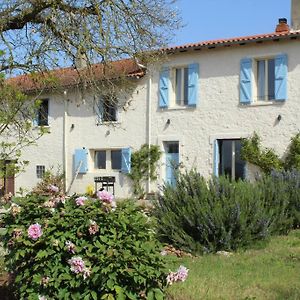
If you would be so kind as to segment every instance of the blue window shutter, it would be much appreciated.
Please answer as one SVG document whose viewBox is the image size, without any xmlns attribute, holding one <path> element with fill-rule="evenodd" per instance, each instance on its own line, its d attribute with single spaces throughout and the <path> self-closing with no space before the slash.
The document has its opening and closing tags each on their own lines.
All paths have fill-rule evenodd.
<svg viewBox="0 0 300 300">
<path fill-rule="evenodd" d="M 160 72 L 159 87 L 159 106 L 160 108 L 164 108 L 168 107 L 169 103 L 169 84 L 170 78 L 169 80 L 170 74 L 170 73 L 169 69 L 165 68 Z"/>
<path fill-rule="evenodd" d="M 219 160 L 220 162 L 219 145 L 218 140 L 215 140 L 214 143 L 214 152 L 213 156 L 214 154 L 213 170 L 213 175 L 218 177 L 219 175 Z"/>
<path fill-rule="evenodd" d="M 275 100 L 278 101 L 285 101 L 287 98 L 287 75 L 288 71 L 287 66 L 287 55 L 285 54 L 280 54 L 282 55 L 277 55 L 275 58 Z"/>
<path fill-rule="evenodd" d="M 97 124 L 99 124 L 103 123 L 103 117 L 104 111 L 103 102 L 103 98 L 101 97 L 97 100 L 96 101 L 95 105 L 96 105 L 95 109 L 97 120 Z"/>
<path fill-rule="evenodd" d="M 190 64 L 188 67 L 188 105 L 191 106 L 196 106 L 198 102 L 199 94 L 199 64 L 197 63 L 193 64 Z"/>
<path fill-rule="evenodd" d="M 78 168 L 81 163 L 81 165 L 79 171 L 80 174 L 84 174 L 87 173 L 88 169 L 88 150 L 86 149 L 75 149 L 74 161 L 75 165 L 75 170 L 76 172 Z"/>
<path fill-rule="evenodd" d="M 122 150 L 121 167 L 121 172 L 124 173 L 130 173 L 131 169 L 131 149 L 129 148 L 123 148 Z"/>
<path fill-rule="evenodd" d="M 248 104 L 252 102 L 252 59 L 248 58 L 245 58 L 241 60 L 240 65 L 240 103 L 243 104 Z"/>
</svg>

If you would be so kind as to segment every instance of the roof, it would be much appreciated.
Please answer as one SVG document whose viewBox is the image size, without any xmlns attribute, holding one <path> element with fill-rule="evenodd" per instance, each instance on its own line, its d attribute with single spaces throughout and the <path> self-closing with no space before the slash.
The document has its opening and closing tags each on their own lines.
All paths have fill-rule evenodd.
<svg viewBox="0 0 300 300">
<path fill-rule="evenodd" d="M 184 52 L 188 50 L 199 50 L 203 48 L 207 48 L 209 49 L 224 46 L 226 47 L 238 45 L 243 45 L 251 43 L 260 43 L 264 41 L 273 41 L 285 39 L 297 39 L 300 35 L 300 30 L 296 31 L 275 32 L 264 34 L 255 35 L 238 37 L 229 38 L 225 39 L 211 40 L 188 44 L 169 47 L 162 49 L 168 53 L 173 52 Z"/>
<path fill-rule="evenodd" d="M 72 67 L 58 69 L 47 72 L 39 72 L 31 74 L 18 76 L 8 79 L 8 83 L 20 87 L 23 91 L 28 93 L 39 90 L 48 90 L 57 87 L 62 88 L 66 88 L 79 85 L 83 83 L 84 78 L 88 78 L 91 83 L 90 77 L 97 81 L 105 79 L 116 79 L 125 76 L 131 78 L 139 78 L 145 75 L 145 70 L 138 66 L 135 60 L 129 59 L 118 60 L 107 65 L 101 64 L 95 64 L 88 70 L 87 68 L 78 70 Z"/>
</svg>

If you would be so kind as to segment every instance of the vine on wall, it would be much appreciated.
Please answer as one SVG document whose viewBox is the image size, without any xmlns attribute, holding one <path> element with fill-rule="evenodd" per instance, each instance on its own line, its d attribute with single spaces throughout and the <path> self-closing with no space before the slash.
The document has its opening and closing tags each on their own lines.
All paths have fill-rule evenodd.
<svg viewBox="0 0 300 300">
<path fill-rule="evenodd" d="M 260 167 L 263 172 L 269 174 L 273 170 L 284 170 L 282 169 L 290 170 L 295 169 L 300 170 L 300 133 L 296 134 L 292 139 L 291 137 L 291 142 L 288 148 L 286 158 L 282 159 L 277 155 L 273 149 L 267 148 L 262 148 L 261 143 L 261 139 L 255 131 L 251 137 L 242 140 L 242 146 L 241 155 L 242 159 L 255 165 Z"/>
<path fill-rule="evenodd" d="M 157 179 L 156 172 L 157 163 L 161 156 L 161 152 L 159 146 L 153 145 L 143 144 L 140 149 L 132 153 L 131 160 L 131 172 L 127 175 L 133 182 L 133 193 L 141 199 L 145 194 L 144 183 L 149 177 L 151 181 Z"/>
</svg>

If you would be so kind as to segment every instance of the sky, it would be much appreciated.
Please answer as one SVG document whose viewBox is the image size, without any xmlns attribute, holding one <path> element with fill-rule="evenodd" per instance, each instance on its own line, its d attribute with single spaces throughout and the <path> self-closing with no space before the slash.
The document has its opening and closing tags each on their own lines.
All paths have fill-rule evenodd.
<svg viewBox="0 0 300 300">
<path fill-rule="evenodd" d="M 291 0 L 177 0 L 176 6 L 181 13 L 181 17 L 183 21 L 184 27 L 176 33 L 174 40 L 173 45 L 178 45 L 214 39 L 219 39 L 231 37 L 260 34 L 274 32 L 279 18 L 287 18 L 289 25 L 290 21 Z"/>
</svg>

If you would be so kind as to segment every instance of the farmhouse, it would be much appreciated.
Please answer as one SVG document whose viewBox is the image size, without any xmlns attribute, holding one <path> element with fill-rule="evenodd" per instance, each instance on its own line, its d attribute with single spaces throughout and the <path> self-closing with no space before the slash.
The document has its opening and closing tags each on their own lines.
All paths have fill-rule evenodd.
<svg viewBox="0 0 300 300">
<path fill-rule="evenodd" d="M 59 91 L 47 90 L 40 96 L 42 102 L 34 126 L 48 126 L 50 133 L 39 139 L 36 146 L 24 149 L 23 158 L 30 162 L 25 172 L 11 179 L 6 191 L 16 191 L 21 187 L 31 188 L 37 184 L 47 168 L 60 166 L 65 175 L 68 192 L 85 192 L 87 186 L 94 183 L 95 177 L 109 177 L 113 178 L 116 197 L 125 197 L 132 194 L 131 182 L 126 173 L 130 172 L 130 154 L 145 144 L 159 145 L 163 154 L 159 163 L 157 181 L 145 183 L 147 192 L 156 191 L 164 181 L 174 185 L 174 164 L 183 166 L 189 169 L 193 167 L 206 177 L 225 174 L 235 179 L 253 176 L 255 171 L 240 158 L 241 138 L 248 137 L 256 131 L 262 139 L 264 146 L 273 148 L 278 154 L 283 155 L 290 140 L 300 129 L 300 1 L 292 1 L 292 23 L 290 27 L 285 18 L 279 20 L 274 32 L 270 33 L 208 41 L 166 48 L 167 58 L 162 64 L 153 64 L 145 69 L 130 60 L 123 60 L 114 63 L 114 71 L 130 76 L 136 85 L 130 96 L 126 95 L 117 95 L 113 105 L 106 105 L 107 98 L 105 94 L 97 98 L 91 93 L 83 94 L 81 90 L 74 88 L 74 70 L 64 69 L 58 71 L 63 88 Z M 28 78 L 20 77 L 16 78 L 29 90 L 34 91 L 34 87 Z"/>
</svg>

